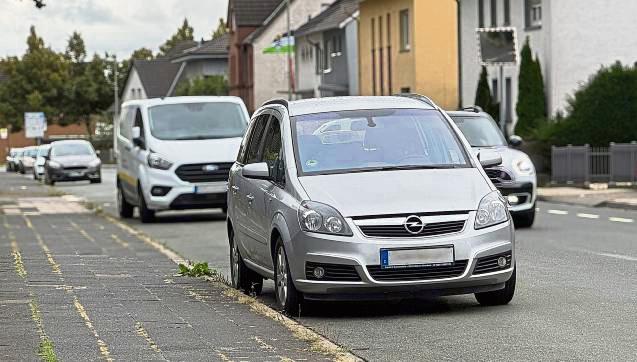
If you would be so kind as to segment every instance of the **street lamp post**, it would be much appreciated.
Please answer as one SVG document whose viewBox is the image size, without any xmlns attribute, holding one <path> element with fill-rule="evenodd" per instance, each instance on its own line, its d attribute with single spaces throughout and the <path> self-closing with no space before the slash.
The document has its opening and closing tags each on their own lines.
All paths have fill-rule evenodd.
<svg viewBox="0 0 637 362">
<path fill-rule="evenodd" d="M 290 0 L 286 0 L 287 14 L 287 52 L 288 74 L 288 100 L 291 101 L 292 99 L 292 67 L 291 48 L 291 44 L 290 40 L 291 36 L 291 31 L 290 8 Z"/>
</svg>

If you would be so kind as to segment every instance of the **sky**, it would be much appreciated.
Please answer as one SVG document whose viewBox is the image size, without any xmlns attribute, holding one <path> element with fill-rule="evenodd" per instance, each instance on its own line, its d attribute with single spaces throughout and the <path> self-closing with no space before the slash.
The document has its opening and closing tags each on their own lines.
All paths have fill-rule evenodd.
<svg viewBox="0 0 637 362">
<path fill-rule="evenodd" d="M 226 18 L 228 0 L 45 0 L 47 6 L 39 10 L 33 4 L 33 0 L 0 0 L 0 58 L 24 53 L 30 25 L 34 25 L 38 34 L 44 38 L 45 44 L 57 51 L 63 51 L 69 38 L 73 31 L 78 31 L 83 37 L 88 53 L 115 53 L 121 58 L 128 58 L 133 50 L 143 47 L 151 48 L 154 52 L 176 31 L 186 17 L 194 29 L 194 40 L 209 39 L 216 28 L 220 17 Z"/>
</svg>

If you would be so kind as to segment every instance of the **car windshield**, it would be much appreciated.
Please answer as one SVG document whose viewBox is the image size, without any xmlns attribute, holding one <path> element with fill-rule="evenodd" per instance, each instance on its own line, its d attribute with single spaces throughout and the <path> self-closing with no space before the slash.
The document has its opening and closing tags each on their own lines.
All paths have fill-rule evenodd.
<svg viewBox="0 0 637 362">
<path fill-rule="evenodd" d="M 86 156 L 93 155 L 92 147 L 88 144 L 80 143 L 69 143 L 67 144 L 62 144 L 53 146 L 51 152 L 51 157 L 76 156 Z"/>
<path fill-rule="evenodd" d="M 37 151 L 37 157 L 39 157 L 45 155 L 50 147 L 48 146 L 41 146 L 43 147 L 39 147 Z"/>
<path fill-rule="evenodd" d="M 453 120 L 460 129 L 472 147 L 483 147 L 506 146 L 506 141 L 504 137 L 494 121 L 491 118 L 483 116 L 451 116 Z"/>
<path fill-rule="evenodd" d="M 412 109 L 379 109 L 320 113 L 292 117 L 295 134 L 295 156 L 299 167 L 305 175 L 407 169 L 446 168 L 469 167 L 469 163 L 458 139 L 440 113 L 434 110 Z"/>
<path fill-rule="evenodd" d="M 150 126 L 151 134 L 156 138 L 163 140 L 187 140 L 243 137 L 247 124 L 242 108 L 239 104 L 227 102 L 209 102 L 207 103 L 190 103 L 163 105 L 151 107 L 149 111 Z"/>
</svg>

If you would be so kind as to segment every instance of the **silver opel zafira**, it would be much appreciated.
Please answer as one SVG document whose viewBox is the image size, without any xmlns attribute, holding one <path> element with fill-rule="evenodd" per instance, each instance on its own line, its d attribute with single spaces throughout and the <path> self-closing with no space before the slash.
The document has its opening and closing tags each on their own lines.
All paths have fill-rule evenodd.
<svg viewBox="0 0 637 362">
<path fill-rule="evenodd" d="M 427 97 L 416 95 L 403 95 L 391 97 L 351 97 L 312 99 L 289 102 L 281 100 L 267 102 L 255 112 L 241 146 L 237 160 L 230 171 L 228 199 L 228 233 L 230 245 L 232 286 L 250 293 L 260 293 L 264 278 L 274 279 L 277 304 L 286 312 L 295 313 L 304 300 L 351 300 L 417 296 L 431 296 L 475 293 L 477 301 L 484 305 L 502 305 L 512 300 L 515 288 L 514 229 L 506 202 L 482 169 L 502 163 L 499 154 L 486 150 L 475 156 L 463 135 L 446 114 Z"/>
</svg>

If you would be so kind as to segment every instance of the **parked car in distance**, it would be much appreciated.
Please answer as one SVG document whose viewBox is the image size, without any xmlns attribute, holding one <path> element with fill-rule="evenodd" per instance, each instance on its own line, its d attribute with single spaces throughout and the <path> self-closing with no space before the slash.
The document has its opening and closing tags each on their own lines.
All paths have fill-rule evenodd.
<svg viewBox="0 0 637 362">
<path fill-rule="evenodd" d="M 506 304 L 513 298 L 516 280 L 514 228 L 505 201 L 482 169 L 501 164 L 500 155 L 486 149 L 475 155 L 453 121 L 427 97 L 413 95 L 391 97 L 348 97 L 268 102 L 254 113 L 235 163 L 230 171 L 227 226 L 229 238 L 232 286 L 247 292 L 260 293 L 264 278 L 274 279 L 277 304 L 284 311 L 294 314 L 303 300 L 350 300 L 424 295 L 429 296 L 475 293 L 477 301 L 484 305 Z M 344 128 L 338 139 L 322 138 L 314 132 L 328 122 L 358 125 Z"/>
<path fill-rule="evenodd" d="M 37 146 L 30 146 L 24 148 L 21 157 L 19 157 L 19 161 L 18 170 L 21 174 L 24 174 L 31 171 L 33 167 L 37 150 Z"/>
<path fill-rule="evenodd" d="M 46 161 L 46 156 L 47 156 L 51 146 L 48 144 L 44 144 L 37 147 L 36 155 L 33 170 L 33 176 L 35 180 L 41 180 L 44 174 L 44 168 Z"/>
<path fill-rule="evenodd" d="M 49 185 L 53 185 L 57 182 L 70 181 L 78 181 L 87 180 L 91 183 L 101 183 L 101 161 L 90 142 L 83 140 L 65 140 L 52 142 L 48 154 L 45 155 L 46 161 L 44 165 L 44 182 Z"/>
<path fill-rule="evenodd" d="M 132 217 L 134 208 L 138 207 L 141 222 L 152 222 L 157 211 L 212 208 L 220 208 L 226 213 L 227 185 L 229 171 L 236 157 L 249 117 L 247 110 L 241 99 L 236 97 L 173 97 L 169 98 L 130 101 L 123 104 L 117 133 L 117 199 L 119 214 L 122 218 Z"/>
<path fill-rule="evenodd" d="M 22 149 L 16 148 L 11 148 L 8 153 L 6 157 L 6 171 L 8 172 L 12 172 L 17 171 L 18 166 L 17 161 L 18 155 L 21 150 Z"/>
<path fill-rule="evenodd" d="M 534 165 L 529 157 L 525 153 L 514 148 L 522 144 L 522 139 L 517 136 L 511 136 L 508 145 L 504 136 L 491 116 L 477 107 L 471 107 L 463 111 L 457 111 L 447 112 L 462 132 L 476 153 L 486 150 L 491 150 L 499 154 L 502 158 L 502 164 L 485 170 L 491 180 L 508 201 L 511 214 L 517 227 L 530 227 L 534 224 L 536 206 L 537 188 L 537 178 Z"/>
</svg>

